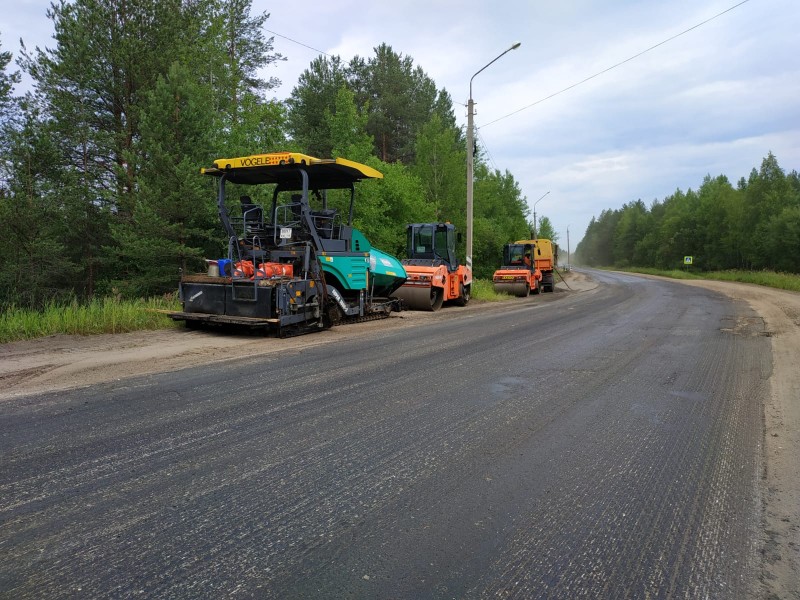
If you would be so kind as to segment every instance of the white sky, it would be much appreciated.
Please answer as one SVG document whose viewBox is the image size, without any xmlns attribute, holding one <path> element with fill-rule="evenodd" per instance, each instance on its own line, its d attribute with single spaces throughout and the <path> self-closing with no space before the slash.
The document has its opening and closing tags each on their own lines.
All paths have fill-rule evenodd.
<svg viewBox="0 0 800 600">
<path fill-rule="evenodd" d="M 385 42 L 412 60 L 453 97 L 458 123 L 465 125 L 470 77 L 517 40 L 523 43 L 477 76 L 473 83 L 479 141 L 488 152 L 491 167 L 513 173 L 530 205 L 549 191 L 536 207 L 537 216 L 548 215 L 565 245 L 567 226 L 573 252 L 592 216 L 640 198 L 648 204 L 679 189 L 698 188 L 704 176 L 725 174 L 735 184 L 772 151 L 786 172 L 800 168 L 800 4 L 795 0 L 750 0 L 727 13 L 612 70 L 555 97 L 528 106 L 627 59 L 736 5 L 741 0 L 566 0 L 562 2 L 511 0 L 504 3 L 442 0 L 367 3 L 353 1 L 293 3 L 253 0 L 254 12 L 270 12 L 267 29 L 347 61 L 354 56 L 373 57 L 373 47 Z M 15 0 L 0 13 L 0 33 L 3 49 L 17 53 L 20 36 L 29 48 L 51 45 L 52 26 L 46 16 L 47 0 Z M 284 82 L 274 95 L 285 99 L 317 52 L 275 35 L 274 48 L 288 59 L 264 73 Z"/>
</svg>

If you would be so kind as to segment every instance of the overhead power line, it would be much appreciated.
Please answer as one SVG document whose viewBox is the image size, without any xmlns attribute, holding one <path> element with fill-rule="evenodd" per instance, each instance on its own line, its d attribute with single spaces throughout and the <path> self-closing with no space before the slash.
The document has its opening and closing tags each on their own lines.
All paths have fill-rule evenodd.
<svg viewBox="0 0 800 600">
<path fill-rule="evenodd" d="M 500 170 L 492 155 L 484 139 L 479 130 L 476 130 L 477 135 L 478 139 L 486 154 L 493 166 L 495 170 Z"/>
<path fill-rule="evenodd" d="M 289 37 L 267 29 L 264 30 L 269 33 L 282 38 L 299 45 L 324 55 L 328 57 L 332 57 L 331 55 L 325 52 L 298 41 Z"/>
<path fill-rule="evenodd" d="M 480 126 L 481 127 L 486 127 L 512 116 L 568 91 L 635 59 L 708 23 L 737 8 L 751 0 L 742 0 L 742 1 L 703 21 L 646 49 L 626 59 L 573 84 L 523 107 Z"/>
</svg>

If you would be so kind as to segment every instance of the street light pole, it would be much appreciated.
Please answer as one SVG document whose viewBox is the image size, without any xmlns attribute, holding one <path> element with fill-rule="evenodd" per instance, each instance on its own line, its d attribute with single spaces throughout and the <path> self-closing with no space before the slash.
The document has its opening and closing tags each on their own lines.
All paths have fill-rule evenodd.
<svg viewBox="0 0 800 600">
<path fill-rule="evenodd" d="M 533 222 L 534 227 L 533 228 L 533 239 L 537 239 L 537 232 L 536 209 L 536 205 L 546 196 L 551 192 L 549 190 L 543 195 L 534 203 L 533 210 L 534 221 Z"/>
<path fill-rule="evenodd" d="M 567 226 L 567 242 L 568 246 L 567 259 L 567 270 L 570 270 L 570 252 L 569 231 L 569 226 Z"/>
<path fill-rule="evenodd" d="M 476 76 L 507 53 L 519 47 L 522 42 L 515 42 L 514 44 L 491 61 L 479 70 L 471 77 L 469 89 L 468 111 L 466 144 L 467 158 L 467 228 L 466 251 L 466 264 L 468 268 L 472 269 L 473 233 L 473 190 L 474 168 L 474 139 L 473 124 L 474 104 L 472 94 L 472 81 Z"/>
</svg>

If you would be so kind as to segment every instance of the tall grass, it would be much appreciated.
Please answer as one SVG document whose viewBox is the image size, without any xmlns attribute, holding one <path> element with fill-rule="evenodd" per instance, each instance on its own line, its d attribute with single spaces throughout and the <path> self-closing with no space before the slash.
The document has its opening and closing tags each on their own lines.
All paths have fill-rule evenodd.
<svg viewBox="0 0 800 600">
<path fill-rule="evenodd" d="M 494 290 L 492 281 L 484 279 L 473 279 L 471 291 L 471 297 L 477 300 L 482 301 L 496 302 L 510 299 L 514 297 L 505 293 L 499 293 Z"/>
<path fill-rule="evenodd" d="M 743 271 L 719 271 L 705 274 L 705 278 L 726 281 L 734 281 L 754 284 L 781 289 L 793 291 L 800 291 L 800 275 L 787 273 L 764 271 L 755 271 L 751 272 Z"/>
<path fill-rule="evenodd" d="M 29 339 L 59 334 L 87 335 L 105 333 L 121 333 L 139 330 L 168 328 L 176 325 L 173 321 L 155 310 L 179 310 L 179 304 L 175 298 L 169 296 L 135 300 L 122 300 L 115 298 L 104 298 L 81 304 L 76 301 L 66 304 L 54 302 L 41 310 L 36 310 L 12 307 L 0 314 L 0 343 Z"/>
<path fill-rule="evenodd" d="M 794 274 L 769 271 L 749 271 L 737 270 L 702 272 L 695 272 L 684 270 L 662 270 L 647 268 L 629 268 L 624 271 L 656 275 L 678 279 L 702 279 L 739 282 L 759 285 L 792 291 L 800 291 L 800 275 Z"/>
</svg>

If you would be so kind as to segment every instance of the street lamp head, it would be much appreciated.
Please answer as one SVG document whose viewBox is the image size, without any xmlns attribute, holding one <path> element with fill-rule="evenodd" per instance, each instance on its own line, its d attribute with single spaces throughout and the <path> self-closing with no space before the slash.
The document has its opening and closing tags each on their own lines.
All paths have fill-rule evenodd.
<svg viewBox="0 0 800 600">
<path fill-rule="evenodd" d="M 470 92 L 469 97 L 471 101 L 472 98 L 472 82 L 475 77 L 489 66 L 495 62 L 503 56 L 509 52 L 518 48 L 521 44 L 521 42 L 515 42 L 512 46 L 507 49 L 479 70 L 471 77 L 470 82 Z"/>
</svg>

